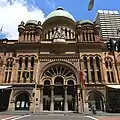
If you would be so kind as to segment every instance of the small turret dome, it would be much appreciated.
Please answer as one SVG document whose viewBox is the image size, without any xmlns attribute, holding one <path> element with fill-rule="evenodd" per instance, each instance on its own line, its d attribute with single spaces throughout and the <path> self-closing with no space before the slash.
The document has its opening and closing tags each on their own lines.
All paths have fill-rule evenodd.
<svg viewBox="0 0 120 120">
<path fill-rule="evenodd" d="M 28 20 L 25 25 L 32 24 L 33 25 L 37 25 L 38 23 L 38 21 L 36 20 Z"/>
<path fill-rule="evenodd" d="M 81 20 L 76 23 L 78 24 L 87 24 L 85 23 L 93 24 L 93 22 L 89 20 Z"/>
</svg>

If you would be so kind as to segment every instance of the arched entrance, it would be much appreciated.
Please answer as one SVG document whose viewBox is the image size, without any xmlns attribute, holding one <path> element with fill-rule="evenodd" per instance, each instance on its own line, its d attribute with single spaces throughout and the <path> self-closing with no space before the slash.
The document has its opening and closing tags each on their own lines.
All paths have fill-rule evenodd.
<svg viewBox="0 0 120 120">
<path fill-rule="evenodd" d="M 43 96 L 43 110 L 51 111 L 50 110 L 50 81 L 49 80 L 45 80 L 44 83 Z"/>
<path fill-rule="evenodd" d="M 54 110 L 64 111 L 62 110 L 64 110 L 64 92 L 63 83 L 64 81 L 62 77 L 56 77 L 54 81 Z"/>
<path fill-rule="evenodd" d="M 28 94 L 26 93 L 21 93 L 16 97 L 15 106 L 15 110 L 29 110 L 30 103 Z"/>
<path fill-rule="evenodd" d="M 102 96 L 100 92 L 96 90 L 94 91 L 92 91 L 89 96 L 88 99 L 89 108 L 91 108 L 91 106 L 94 106 L 96 110 L 100 111 L 104 111 L 104 105 Z"/>
<path fill-rule="evenodd" d="M 76 84 L 75 84 L 77 80 L 76 81 L 76 76 L 73 71 L 69 68 L 63 65 L 56 64 L 58 65 L 51 66 L 44 72 L 42 77 L 44 78 L 44 82 L 43 95 L 43 110 L 54 111 L 76 111 L 77 103 L 77 95 Z M 42 89 L 41 90 L 42 92 Z M 42 106 L 42 103 L 41 104 Z"/>
<path fill-rule="evenodd" d="M 67 91 L 68 96 L 67 94 L 68 98 L 68 110 L 71 111 L 75 111 L 76 107 L 76 87 L 74 85 L 74 81 L 72 80 L 68 80 L 67 85 L 68 88 Z"/>
</svg>

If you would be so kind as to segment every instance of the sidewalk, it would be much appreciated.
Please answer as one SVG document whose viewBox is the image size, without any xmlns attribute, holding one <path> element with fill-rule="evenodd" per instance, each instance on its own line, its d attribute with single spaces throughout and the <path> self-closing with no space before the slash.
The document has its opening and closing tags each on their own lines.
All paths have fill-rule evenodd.
<svg viewBox="0 0 120 120">
<path fill-rule="evenodd" d="M 110 113 L 99 111 L 97 111 L 97 114 L 93 114 L 90 110 L 90 113 L 84 113 L 84 115 L 97 116 L 120 116 L 120 113 Z"/>
</svg>

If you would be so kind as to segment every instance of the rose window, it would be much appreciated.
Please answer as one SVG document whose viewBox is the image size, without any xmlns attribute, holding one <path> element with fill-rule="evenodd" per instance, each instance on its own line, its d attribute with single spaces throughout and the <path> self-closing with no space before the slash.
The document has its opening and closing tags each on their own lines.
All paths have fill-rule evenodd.
<svg viewBox="0 0 120 120">
<path fill-rule="evenodd" d="M 61 75 L 65 77 L 75 77 L 75 76 L 72 70 L 70 70 L 70 69 L 63 66 L 55 66 L 53 67 L 48 69 L 44 74 L 44 76 L 49 77 L 53 77 L 57 75 Z"/>
</svg>

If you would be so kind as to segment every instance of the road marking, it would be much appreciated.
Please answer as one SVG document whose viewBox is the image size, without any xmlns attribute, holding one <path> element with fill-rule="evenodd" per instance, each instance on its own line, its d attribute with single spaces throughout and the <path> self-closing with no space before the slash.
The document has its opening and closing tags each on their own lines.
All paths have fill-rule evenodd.
<svg viewBox="0 0 120 120">
<path fill-rule="evenodd" d="M 84 116 L 93 120 L 100 120 L 91 116 Z"/>
<path fill-rule="evenodd" d="M 16 118 L 10 119 L 12 120 L 16 120 L 27 117 L 32 116 L 30 115 L 23 115 L 25 116 L 21 116 Z"/>
<path fill-rule="evenodd" d="M 7 120 L 18 117 L 19 116 L 11 116 L 13 117 L 9 117 L 1 119 L 2 120 Z"/>
</svg>

